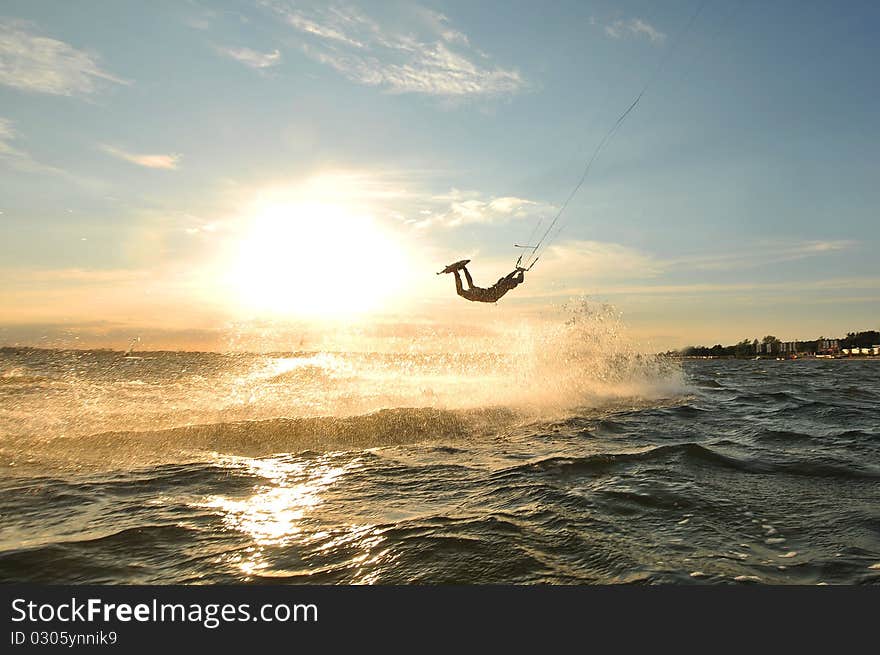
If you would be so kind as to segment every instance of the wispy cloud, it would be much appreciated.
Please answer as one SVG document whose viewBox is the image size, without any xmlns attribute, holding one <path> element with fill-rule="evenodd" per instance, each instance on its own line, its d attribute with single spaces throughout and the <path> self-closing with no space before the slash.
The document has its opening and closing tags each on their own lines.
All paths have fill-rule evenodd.
<svg viewBox="0 0 880 655">
<path fill-rule="evenodd" d="M 709 270 L 745 270 L 763 264 L 778 264 L 782 262 L 845 251 L 853 243 L 845 241 L 805 241 L 774 252 L 758 243 L 737 253 L 708 253 L 699 257 L 667 258 L 620 243 L 571 239 L 551 244 L 542 254 L 537 267 L 542 275 L 530 277 L 530 284 L 517 292 L 519 297 L 534 300 L 575 297 L 589 291 L 605 296 L 664 299 L 704 298 L 719 294 L 737 295 L 753 299 L 756 293 L 778 294 L 804 291 L 804 281 L 743 281 L 725 273 L 720 280 L 707 275 L 697 281 L 679 282 L 682 272 L 694 273 Z M 810 292 L 846 290 L 875 290 L 880 284 L 880 278 L 829 278 L 808 282 Z M 501 258 L 488 259 L 483 257 L 479 260 L 491 270 L 504 268 L 510 262 Z M 717 269 L 711 260 L 722 260 Z"/>
<path fill-rule="evenodd" d="M 12 122 L 4 118 L 0 118 L 0 160 L 7 164 L 20 169 L 24 165 L 28 165 L 33 161 L 29 154 L 21 150 L 13 145 L 17 135 Z"/>
<path fill-rule="evenodd" d="M 435 34 L 439 35 L 444 41 L 452 43 L 459 43 L 465 46 L 471 46 L 470 40 L 468 36 L 452 27 L 450 19 L 444 14 L 429 9 L 418 7 L 414 7 L 421 20 L 425 22 Z M 477 51 L 482 57 L 489 57 L 483 51 Z"/>
<path fill-rule="evenodd" d="M 740 270 L 776 264 L 844 251 L 857 246 L 859 242 L 851 240 L 808 240 L 788 243 L 757 243 L 748 249 L 730 252 L 689 255 L 668 260 L 664 263 L 667 268 L 683 268 L 693 270 Z"/>
<path fill-rule="evenodd" d="M 513 196 L 489 197 L 474 191 L 464 192 L 453 188 L 448 194 L 435 195 L 418 204 L 423 205 L 418 211 L 417 217 L 408 218 L 407 222 L 418 228 L 425 228 L 434 226 L 455 227 L 467 224 L 483 224 L 502 223 L 510 220 L 531 218 L 539 221 L 552 207 L 539 202 Z"/>
<path fill-rule="evenodd" d="M 377 169 L 368 170 L 342 169 L 326 170 L 298 180 L 282 178 L 258 188 L 245 187 L 227 202 L 231 204 L 246 204 L 256 196 L 262 205 L 322 204 L 344 206 L 352 210 L 389 220 L 398 227 L 402 224 L 416 229 L 437 228 L 445 229 L 470 224 L 500 224 L 516 220 L 537 221 L 548 216 L 555 208 L 543 202 L 516 196 L 494 196 L 481 191 L 452 189 L 440 193 L 429 181 L 436 171 L 411 169 Z"/>
<path fill-rule="evenodd" d="M 859 243 L 854 240 L 827 240 L 823 241 L 806 241 L 799 244 L 793 250 L 805 254 L 821 253 L 828 252 L 838 251 L 852 248 Z"/>
<path fill-rule="evenodd" d="M 281 63 L 282 57 L 280 51 L 276 49 L 272 52 L 264 53 L 250 49 L 251 48 L 217 48 L 220 53 L 237 61 L 251 68 L 260 70 L 270 68 Z"/>
<path fill-rule="evenodd" d="M 849 242 L 807 241 L 793 245 L 783 254 L 775 255 L 786 259 L 773 259 L 769 249 L 750 257 L 746 251 L 689 258 L 669 259 L 618 243 L 583 240 L 569 240 L 552 245 L 544 252 L 538 265 L 541 275 L 530 277 L 531 283 L 516 293 L 533 301 L 575 297 L 588 292 L 629 302 L 650 303 L 689 302 L 717 301 L 723 295 L 725 303 L 742 301 L 753 307 L 762 302 L 776 305 L 790 301 L 804 303 L 808 295 L 811 303 L 851 302 L 839 292 L 873 292 L 880 289 L 880 277 L 822 277 L 807 282 L 801 279 L 777 281 L 744 280 L 727 272 L 752 268 L 760 263 L 774 264 L 812 256 L 824 256 L 850 248 Z M 680 281 L 682 272 L 693 273 L 709 270 L 723 270 L 706 266 L 712 258 L 722 258 L 724 272 L 721 276 L 704 275 L 685 282 Z M 876 296 L 862 294 L 858 298 L 876 300 Z M 492 262 L 497 267 L 503 267 L 505 261 Z"/>
<path fill-rule="evenodd" d="M 84 176 L 77 173 L 72 173 L 61 168 L 39 161 L 29 152 L 19 145 L 20 136 L 13 122 L 0 116 L 0 167 L 16 170 L 25 173 L 54 175 L 76 184 L 93 192 L 99 192 L 103 190 L 104 184 L 101 180 Z"/>
<path fill-rule="evenodd" d="M 702 293 L 778 291 L 802 291 L 808 286 L 810 290 L 815 291 L 867 290 L 880 289 L 880 278 L 859 277 L 861 278 L 840 277 L 836 278 L 814 280 L 806 284 L 802 281 L 774 282 L 751 282 L 705 283 L 625 286 L 612 289 L 611 293 L 632 293 L 636 294 L 667 293 Z"/>
<path fill-rule="evenodd" d="M 670 258 L 665 258 L 618 243 L 583 240 L 568 240 L 550 246 L 542 256 L 539 266 L 548 279 L 561 281 L 563 285 L 551 288 L 533 287 L 535 297 L 565 297 L 582 293 L 585 287 L 596 287 L 605 295 L 682 297 L 699 297 L 717 293 L 745 294 L 775 291 L 803 291 L 804 281 L 767 282 L 757 281 L 728 281 L 731 275 L 724 275 L 722 282 L 705 277 L 698 281 L 683 283 L 675 281 L 682 273 L 743 271 L 762 266 L 777 265 L 810 257 L 818 257 L 843 252 L 854 246 L 856 242 L 841 240 L 817 240 L 797 242 L 788 245 L 754 244 L 739 251 Z M 811 281 L 808 285 L 811 290 L 876 289 L 880 280 L 876 278 L 840 278 Z"/>
<path fill-rule="evenodd" d="M 139 154 L 131 153 L 119 148 L 110 145 L 102 144 L 100 149 L 113 156 L 137 165 L 149 168 L 172 170 L 176 169 L 181 156 L 180 154 Z"/>
<path fill-rule="evenodd" d="M 570 240 L 549 246 L 542 256 L 541 265 L 545 271 L 562 275 L 587 278 L 591 280 L 632 279 L 645 279 L 654 278 L 662 273 L 663 263 L 653 256 L 640 250 L 617 243 L 586 240 Z"/>
<path fill-rule="evenodd" d="M 453 97 L 501 95 L 515 93 L 527 85 L 518 70 L 487 66 L 488 55 L 473 46 L 467 35 L 451 26 L 447 17 L 432 11 L 417 8 L 409 13 L 411 20 L 405 31 L 387 26 L 351 7 L 316 7 L 305 9 L 282 2 L 266 0 L 262 3 L 299 33 L 299 45 L 307 56 L 335 69 L 349 79 L 364 85 L 380 87 L 396 93 L 415 93 Z"/>
<path fill-rule="evenodd" d="M 639 18 L 633 18 L 628 20 L 616 20 L 604 27 L 605 33 L 612 38 L 618 39 L 628 35 L 638 38 L 646 38 L 651 42 L 657 45 L 662 44 L 666 38 L 666 34 L 662 32 L 646 21 Z"/>
<path fill-rule="evenodd" d="M 98 81 L 103 80 L 123 84 L 128 82 L 101 69 L 95 56 L 56 39 L 40 35 L 31 23 L 19 20 L 0 19 L 0 84 L 28 91 L 67 96 L 94 93 L 98 88 Z"/>
<path fill-rule="evenodd" d="M 18 138 L 18 134 L 11 120 L 0 117 L 0 161 L 7 166 L 25 172 L 41 172 L 62 173 L 60 169 L 40 163 L 33 158 L 31 154 L 21 149 L 14 143 Z"/>
<path fill-rule="evenodd" d="M 324 23 L 309 19 L 305 15 L 294 9 L 289 9 L 277 4 L 271 7 L 281 15 L 288 24 L 300 31 L 320 38 L 341 43 L 359 48 L 364 48 L 365 44 L 346 35 L 341 29 L 337 29 L 332 23 L 338 20 L 349 23 L 353 23 L 355 14 L 348 16 L 340 14 L 338 10 L 330 10 L 325 20 L 331 21 Z M 371 31 L 376 31 L 377 27 L 374 23 L 368 23 L 362 18 L 358 16 L 358 22 L 369 27 Z"/>
<path fill-rule="evenodd" d="M 598 295 L 620 297 L 670 299 L 687 297 L 692 298 L 707 298 L 721 295 L 746 298 L 753 304 L 760 297 L 769 296 L 775 304 L 788 302 L 800 304 L 805 303 L 807 293 L 811 296 L 811 303 L 851 302 L 855 299 L 876 301 L 876 295 L 842 296 L 837 292 L 846 291 L 880 290 L 880 278 L 834 278 L 825 280 L 776 282 L 736 282 L 671 284 L 667 283 L 647 284 L 633 284 L 603 281 L 597 291 Z M 535 289 L 534 297 L 573 297 L 584 293 L 584 288 L 578 284 L 564 287 L 540 287 Z M 826 300 L 816 300 L 817 295 L 826 295 Z"/>
</svg>

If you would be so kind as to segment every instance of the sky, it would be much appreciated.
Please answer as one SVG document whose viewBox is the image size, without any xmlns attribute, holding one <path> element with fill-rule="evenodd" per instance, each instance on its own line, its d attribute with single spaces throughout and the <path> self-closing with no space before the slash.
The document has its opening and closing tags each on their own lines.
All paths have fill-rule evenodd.
<svg viewBox="0 0 880 655">
<path fill-rule="evenodd" d="M 314 346 L 330 332 L 365 335 L 399 344 L 447 333 L 467 342 L 531 321 L 563 321 L 572 302 L 608 303 L 620 313 L 638 346 L 649 351 L 758 338 L 806 339 L 880 327 L 880 271 L 877 263 L 880 178 L 876 28 L 880 6 L 870 2 L 833 3 L 696 0 L 663 2 L 293 2 L 286 0 L 67 3 L 5 0 L 0 21 L 0 345 L 126 346 L 134 336 L 158 348 L 293 348 Z M 451 261 L 469 257 L 476 283 L 486 287 L 513 268 L 520 245 L 542 234 L 575 186 L 599 143 L 644 88 L 642 99 L 604 146 L 523 284 L 493 306 L 458 299 L 451 278 L 434 274 Z"/>
</svg>

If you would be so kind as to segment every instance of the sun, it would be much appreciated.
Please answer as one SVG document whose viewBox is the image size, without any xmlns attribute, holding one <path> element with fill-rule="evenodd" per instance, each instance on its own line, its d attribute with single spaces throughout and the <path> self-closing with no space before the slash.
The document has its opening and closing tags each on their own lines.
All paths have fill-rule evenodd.
<svg viewBox="0 0 880 655">
<path fill-rule="evenodd" d="M 370 215 L 345 206 L 326 203 L 279 203 L 262 207 L 254 213 L 237 245 L 228 277 L 228 287 L 234 292 L 236 305 L 250 313 L 278 317 L 337 317 L 379 310 L 391 299 L 403 281 L 404 250 Z"/>
</svg>

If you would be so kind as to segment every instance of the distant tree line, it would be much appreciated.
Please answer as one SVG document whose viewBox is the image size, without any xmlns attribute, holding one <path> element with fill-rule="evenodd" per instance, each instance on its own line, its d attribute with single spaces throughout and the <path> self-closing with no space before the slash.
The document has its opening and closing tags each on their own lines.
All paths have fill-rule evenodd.
<svg viewBox="0 0 880 655">
<path fill-rule="evenodd" d="M 703 346 L 689 346 L 677 352 L 672 352 L 668 354 L 678 354 L 686 356 L 741 357 L 753 356 L 759 352 L 759 345 L 764 346 L 760 350 L 761 354 L 777 354 L 782 353 L 782 341 L 773 335 L 766 335 L 761 341 L 745 339 L 733 345 L 724 346 L 717 344 L 711 347 Z M 840 348 L 865 348 L 880 344 L 880 332 L 873 331 L 851 332 L 844 338 L 838 339 Z M 825 338 L 821 337 L 812 341 L 797 341 L 797 351 L 805 353 L 810 352 L 814 353 L 820 351 L 820 344 Z M 766 347 L 769 343 L 770 348 L 768 353 Z"/>
<path fill-rule="evenodd" d="M 840 340 L 841 348 L 864 347 L 866 348 L 875 345 L 880 345 L 880 332 L 876 331 L 865 331 L 856 333 L 849 332 L 846 338 Z"/>
</svg>

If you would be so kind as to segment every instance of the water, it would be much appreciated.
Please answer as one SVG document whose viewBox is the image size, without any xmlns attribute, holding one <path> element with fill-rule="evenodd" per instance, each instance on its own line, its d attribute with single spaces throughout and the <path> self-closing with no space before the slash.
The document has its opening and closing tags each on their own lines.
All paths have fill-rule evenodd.
<svg viewBox="0 0 880 655">
<path fill-rule="evenodd" d="M 326 353 L 267 355 L 139 353 L 139 360 L 108 352 L 3 350 L 0 364 L 0 580 L 75 583 L 702 583 L 850 584 L 880 581 L 880 361 L 664 361 L 638 356 L 625 346 L 614 320 L 595 315 L 562 325 L 553 334 L 527 335 L 519 352 L 497 355 Z"/>
</svg>

